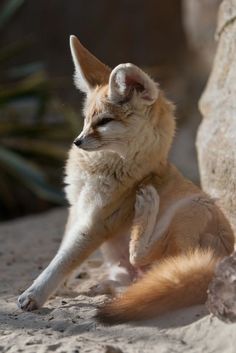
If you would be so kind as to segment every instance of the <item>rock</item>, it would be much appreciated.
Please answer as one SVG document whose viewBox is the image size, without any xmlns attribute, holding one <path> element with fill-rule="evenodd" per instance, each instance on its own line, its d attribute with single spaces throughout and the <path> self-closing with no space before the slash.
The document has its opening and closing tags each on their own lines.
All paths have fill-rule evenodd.
<svg viewBox="0 0 236 353">
<path fill-rule="evenodd" d="M 220 5 L 217 28 L 217 32 L 218 46 L 211 74 L 204 92 L 200 101 L 200 109 L 204 119 L 199 128 L 197 138 L 197 146 L 201 183 L 204 190 L 214 198 L 229 220 L 235 233 L 236 230 L 236 139 L 236 62 L 235 58 L 236 46 L 236 0 L 224 0 Z M 210 284 L 209 289 L 207 305 L 211 313 L 226 322 L 232 322 L 236 321 L 236 252 L 234 254 L 220 262 L 216 270 L 215 276 Z M 204 3 L 211 3 L 211 0 L 204 0 Z M 187 6 L 190 6 L 193 1 L 190 1 Z M 195 7 L 200 5 L 194 4 Z"/>
<path fill-rule="evenodd" d="M 236 46 L 236 0 L 224 0 L 220 6 L 217 30 L 218 42 L 218 46 L 212 71 L 204 93 L 201 98 L 200 103 L 200 109 L 204 118 L 198 131 L 197 142 L 197 146 L 200 171 L 200 176 L 203 189 L 213 197 L 217 199 L 217 203 L 222 209 L 230 221 L 235 233 L 236 231 L 236 126 L 236 62 L 235 58 Z"/>
<path fill-rule="evenodd" d="M 220 319 L 226 322 L 236 322 L 236 251 L 234 254 L 222 260 L 217 267 L 215 276 L 209 287 L 207 306 L 211 313 L 215 315 Z"/>
</svg>

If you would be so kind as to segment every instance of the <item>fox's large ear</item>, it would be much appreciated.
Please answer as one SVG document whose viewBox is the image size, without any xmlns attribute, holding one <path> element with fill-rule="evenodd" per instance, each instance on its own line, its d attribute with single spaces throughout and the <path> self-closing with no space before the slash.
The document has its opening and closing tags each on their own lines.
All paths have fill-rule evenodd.
<svg viewBox="0 0 236 353">
<path fill-rule="evenodd" d="M 109 81 L 109 92 L 108 94 L 111 101 L 119 103 L 126 102 L 132 99 L 134 92 L 138 92 L 137 93 L 138 98 L 140 98 L 143 104 L 150 105 L 154 103 L 158 96 L 158 86 L 149 76 L 136 66 L 132 64 L 128 63 L 118 65 L 111 73 Z"/>
<path fill-rule="evenodd" d="M 80 42 L 76 36 L 72 35 L 70 37 L 70 44 L 71 52 L 73 60 L 75 67 L 75 79 L 74 77 L 76 87 L 83 92 L 87 93 L 98 85 L 100 85 L 108 83 L 111 70 L 107 66 L 101 62 L 84 47 Z"/>
</svg>

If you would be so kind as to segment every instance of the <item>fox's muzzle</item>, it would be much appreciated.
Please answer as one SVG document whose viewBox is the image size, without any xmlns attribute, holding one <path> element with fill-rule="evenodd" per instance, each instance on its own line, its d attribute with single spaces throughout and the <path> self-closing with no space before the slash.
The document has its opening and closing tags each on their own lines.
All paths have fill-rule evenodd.
<svg viewBox="0 0 236 353">
<path fill-rule="evenodd" d="M 80 147 L 81 146 L 83 142 L 83 138 L 77 138 L 74 140 L 74 144 L 78 147 Z"/>
</svg>

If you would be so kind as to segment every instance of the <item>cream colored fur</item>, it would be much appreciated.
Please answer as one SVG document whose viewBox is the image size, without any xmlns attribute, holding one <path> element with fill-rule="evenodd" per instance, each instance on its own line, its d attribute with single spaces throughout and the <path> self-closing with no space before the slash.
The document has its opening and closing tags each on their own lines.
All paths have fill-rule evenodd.
<svg viewBox="0 0 236 353">
<path fill-rule="evenodd" d="M 233 249 L 234 241 L 232 231 L 223 214 L 209 197 L 179 173 L 167 160 L 175 129 L 174 108 L 154 81 L 140 69 L 132 64 L 122 64 L 111 70 L 92 55 L 83 47 L 76 37 L 71 36 L 71 49 L 76 72 L 75 77 L 75 85 L 87 94 L 84 106 L 84 127 L 71 148 L 66 166 L 65 189 L 70 206 L 69 217 L 62 243 L 55 257 L 48 266 L 34 282 L 19 298 L 19 306 L 24 310 L 33 310 L 43 305 L 47 299 L 66 278 L 75 269 L 95 250 L 101 246 L 106 263 L 111 270 L 109 280 L 103 288 L 108 288 L 107 284 L 124 285 L 138 279 L 139 287 L 145 286 L 145 290 L 138 295 L 134 286 L 129 287 L 132 294 L 127 301 L 125 294 L 113 303 L 101 309 L 99 319 L 105 322 L 127 321 L 135 318 L 132 312 L 146 293 L 150 293 L 150 305 L 154 305 L 156 288 L 147 278 L 155 276 L 146 271 L 155 264 L 153 271 L 160 274 L 165 267 L 165 261 L 159 269 L 158 261 L 169 260 L 167 269 L 177 262 L 179 266 L 178 278 L 182 281 L 179 287 L 184 289 L 195 271 L 193 284 L 197 287 L 201 282 L 197 270 L 204 274 L 201 263 L 211 264 L 206 271 L 211 272 L 216 259 L 230 253 Z M 196 302 L 188 291 L 179 293 L 178 307 L 190 303 Z M 161 282 L 166 296 L 170 295 L 167 289 L 171 288 L 170 304 L 166 305 L 166 310 L 174 308 L 174 283 L 169 287 Z M 152 308 L 147 304 L 137 318 L 147 317 Z M 207 282 L 205 280 L 200 297 L 205 298 Z M 188 258 L 191 265 L 188 272 Z M 126 309 L 129 315 L 125 316 Z"/>
</svg>

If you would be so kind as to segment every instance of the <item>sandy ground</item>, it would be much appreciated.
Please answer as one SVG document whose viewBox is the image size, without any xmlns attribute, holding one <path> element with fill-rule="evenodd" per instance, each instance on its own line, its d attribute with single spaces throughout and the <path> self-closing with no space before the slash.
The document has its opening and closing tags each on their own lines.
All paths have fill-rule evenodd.
<svg viewBox="0 0 236 353">
<path fill-rule="evenodd" d="M 35 352 L 82 353 L 89 352 L 110 353 L 155 353 L 199 353 L 236 353 L 236 324 L 228 325 L 208 315 L 206 309 L 202 306 L 180 311 L 163 316 L 155 320 L 129 325 L 120 325 L 112 327 L 104 327 L 96 323 L 93 318 L 96 305 L 104 300 L 104 295 L 93 298 L 83 294 L 90 287 L 99 281 L 104 271 L 99 254 L 96 254 L 79 269 L 77 277 L 70 283 L 73 289 L 66 294 L 57 295 L 48 301 L 43 309 L 30 313 L 21 312 L 16 305 L 17 295 L 26 288 L 50 260 L 59 245 L 66 217 L 66 211 L 59 209 L 39 216 L 29 217 L 0 225 L 0 352 Z"/>
</svg>

